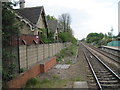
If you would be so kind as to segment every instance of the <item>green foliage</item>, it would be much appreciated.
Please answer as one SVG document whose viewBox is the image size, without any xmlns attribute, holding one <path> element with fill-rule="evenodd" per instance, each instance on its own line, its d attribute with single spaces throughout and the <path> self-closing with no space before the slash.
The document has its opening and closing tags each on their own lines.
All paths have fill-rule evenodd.
<svg viewBox="0 0 120 90">
<path fill-rule="evenodd" d="M 117 37 L 113 35 L 113 30 L 114 32 L 113 28 L 112 26 L 110 32 L 106 33 L 108 34 L 98 33 L 89 33 L 86 38 L 86 40 L 86 42 L 91 44 L 94 45 L 99 46 L 103 45 L 107 45 L 107 43 L 112 41 L 113 40 L 117 40 Z M 85 40 L 85 39 L 82 39 L 84 40 L 80 40 L 83 41 Z"/>
<path fill-rule="evenodd" d="M 68 47 L 61 50 L 60 53 L 59 52 L 56 56 L 57 58 L 57 62 L 59 61 L 63 61 L 62 60 L 65 56 L 69 56 L 67 57 L 71 56 L 75 56 L 76 54 L 76 52 L 77 46 L 73 44 Z"/>
<path fill-rule="evenodd" d="M 20 73 L 24 72 L 24 68 L 20 68 L 19 73 Z"/>
<path fill-rule="evenodd" d="M 75 82 L 76 81 L 81 81 L 80 77 L 74 77 L 76 78 L 71 78 L 71 80 Z"/>
<path fill-rule="evenodd" d="M 38 78 L 33 78 L 32 82 L 31 80 L 28 81 L 26 85 L 23 89 L 36 88 L 64 88 L 67 84 L 68 83 L 74 83 L 76 81 L 81 81 L 81 78 L 79 77 L 75 77 L 68 79 L 62 79 L 58 76 L 54 75 L 54 77 L 53 75 L 51 79 L 42 79 L 42 80 Z"/>
<path fill-rule="evenodd" d="M 48 15 L 46 16 L 47 20 L 58 20 L 53 16 Z"/>
<path fill-rule="evenodd" d="M 42 43 L 48 43 L 49 41 L 47 35 L 47 30 L 44 28 L 39 28 L 39 32 L 41 32 L 40 36 L 39 36 L 41 40 Z"/>
<path fill-rule="evenodd" d="M 13 65 L 13 60 L 17 58 L 16 57 L 15 54 L 11 53 L 13 48 L 13 46 L 9 43 L 11 42 L 13 38 L 17 38 L 18 34 L 19 36 L 19 31 L 22 27 L 20 22 L 18 22 L 18 20 L 16 18 L 15 14 L 12 10 L 12 5 L 14 5 L 10 2 L 11 3 L 2 3 L 2 47 L 3 45 L 2 49 L 3 55 L 2 53 L 2 58 L 3 68 L 2 72 L 4 73 L 2 73 L 3 79 L 4 81 L 8 81 L 15 77 L 16 72 L 15 67 L 16 69 L 16 65 L 14 63 Z"/>
<path fill-rule="evenodd" d="M 67 80 L 61 80 L 60 77 L 59 77 L 55 75 L 56 76 L 54 76 L 50 79 L 46 79 L 42 80 L 37 78 L 33 78 L 31 82 L 31 80 L 28 81 L 25 87 L 26 89 L 29 88 L 54 88 L 63 87 L 66 82 L 67 84 Z"/>
<path fill-rule="evenodd" d="M 99 33 L 91 33 L 87 35 L 87 40 L 86 38 L 87 43 L 90 43 L 97 44 L 104 36 L 102 33 L 98 34 Z"/>
<path fill-rule="evenodd" d="M 2 52 L 3 52 L 2 55 L 2 59 L 6 61 L 7 60 L 13 58 L 15 59 L 17 57 L 15 55 L 9 52 L 7 51 L 9 50 L 3 49 Z"/>
<path fill-rule="evenodd" d="M 74 63 L 70 60 L 69 60 L 64 64 L 72 64 Z"/>
<path fill-rule="evenodd" d="M 106 36 L 102 33 L 89 33 L 87 36 L 86 41 L 87 43 L 91 43 L 90 44 L 99 46 L 103 44 L 103 40 L 105 37 Z"/>
<path fill-rule="evenodd" d="M 12 64 L 7 67 L 9 68 L 4 69 L 6 68 L 3 68 L 2 75 L 2 77 L 4 81 L 8 81 L 15 77 L 15 71 L 16 65 L 14 64 Z"/>
<path fill-rule="evenodd" d="M 40 36 L 39 36 L 41 40 L 42 43 L 54 43 L 54 33 L 50 32 L 47 37 L 47 30 L 43 28 L 41 28 L 40 27 L 39 32 L 41 32 Z"/>
<path fill-rule="evenodd" d="M 52 80 L 60 80 L 60 77 L 56 75 L 54 75 L 53 77 L 52 75 Z"/>
<path fill-rule="evenodd" d="M 74 37 L 71 32 L 61 32 L 61 34 L 60 32 L 58 36 L 62 41 L 63 42 L 72 42 L 74 44 L 78 43 L 77 42 L 77 41 Z"/>
<path fill-rule="evenodd" d="M 19 31 L 21 27 L 22 27 L 20 22 L 17 22 L 16 17 L 14 12 L 11 12 L 11 10 L 8 10 L 6 6 L 3 4 L 3 5 L 2 9 L 3 7 L 2 12 L 2 22 L 3 20 L 2 25 L 3 41 L 4 41 L 3 44 L 5 43 L 6 46 L 6 42 L 8 45 L 8 41 L 9 41 L 11 36 L 15 36 L 20 33 L 19 32 Z"/>
<path fill-rule="evenodd" d="M 26 86 L 33 85 L 35 85 L 40 82 L 39 81 L 37 78 L 32 78 L 28 80 L 26 84 Z"/>
<path fill-rule="evenodd" d="M 48 39 L 49 43 L 53 43 L 54 41 L 54 33 L 50 32 L 48 36 Z"/>
<path fill-rule="evenodd" d="M 90 33 L 87 35 L 86 42 L 99 47 L 99 46 L 103 45 L 107 45 L 107 43 L 112 41 L 111 34 L 106 35 L 108 34 L 98 33 Z"/>
<path fill-rule="evenodd" d="M 80 40 L 82 41 L 80 42 L 85 42 L 85 38 L 84 38 Z"/>
</svg>

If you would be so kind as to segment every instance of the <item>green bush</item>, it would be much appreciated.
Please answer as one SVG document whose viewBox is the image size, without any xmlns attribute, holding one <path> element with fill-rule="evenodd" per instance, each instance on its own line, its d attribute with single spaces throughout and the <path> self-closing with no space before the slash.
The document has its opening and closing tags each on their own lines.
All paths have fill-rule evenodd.
<svg viewBox="0 0 120 90">
<path fill-rule="evenodd" d="M 30 86 L 28 85 L 35 85 L 40 82 L 39 81 L 37 78 L 32 78 L 28 80 L 26 84 L 26 85 Z"/>
<path fill-rule="evenodd" d="M 62 42 L 72 42 L 74 44 L 78 43 L 77 42 L 77 41 L 74 37 L 70 32 L 62 32 L 60 33 L 59 33 L 58 37 L 59 37 L 61 41 L 62 39 Z"/>
<path fill-rule="evenodd" d="M 20 73 L 24 72 L 24 68 L 20 68 L 19 73 Z"/>
<path fill-rule="evenodd" d="M 4 81 L 9 81 L 15 77 L 15 71 L 16 65 L 14 64 L 12 64 L 7 67 L 9 68 L 3 68 L 2 71 L 2 77 Z"/>
<path fill-rule="evenodd" d="M 60 51 L 61 52 L 56 55 L 57 59 L 57 63 L 58 61 L 62 61 L 62 60 L 65 56 L 69 56 L 67 57 L 71 56 L 75 56 L 76 55 L 76 51 L 77 47 L 75 44 L 71 44 L 69 47 L 65 48 L 64 49 Z"/>
</svg>

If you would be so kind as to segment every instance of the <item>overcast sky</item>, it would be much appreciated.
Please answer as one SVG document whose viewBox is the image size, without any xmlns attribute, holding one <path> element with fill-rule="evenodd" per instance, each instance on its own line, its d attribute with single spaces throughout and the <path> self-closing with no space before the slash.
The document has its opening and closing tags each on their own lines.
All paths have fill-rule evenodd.
<svg viewBox="0 0 120 90">
<path fill-rule="evenodd" d="M 112 26 L 114 30 L 113 34 L 116 35 L 118 34 L 118 4 L 119 0 L 25 0 L 25 7 L 29 7 L 42 6 L 40 5 L 44 6 L 45 12 L 48 16 L 48 14 L 57 18 L 59 18 L 57 17 L 63 13 L 69 13 L 71 17 L 71 26 L 73 30 L 74 34 L 75 37 L 79 39 L 85 38 L 89 33 L 94 32 L 101 33 L 99 32 L 105 33 L 109 32 L 111 29 Z M 17 1 L 19 0 L 14 0 Z"/>
</svg>

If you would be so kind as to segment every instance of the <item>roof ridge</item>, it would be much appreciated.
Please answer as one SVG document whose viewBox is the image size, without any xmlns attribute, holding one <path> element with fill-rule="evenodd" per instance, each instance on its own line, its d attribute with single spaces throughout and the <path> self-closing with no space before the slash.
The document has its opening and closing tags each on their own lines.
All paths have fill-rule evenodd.
<svg viewBox="0 0 120 90">
<path fill-rule="evenodd" d="M 43 11 L 44 7 L 42 6 L 38 6 L 40 7 L 32 7 L 28 8 L 18 9 L 15 10 L 16 12 L 17 13 L 25 19 L 27 19 L 32 23 L 36 25 L 40 16 L 42 11 Z M 31 15 L 32 14 L 34 15 Z"/>
<path fill-rule="evenodd" d="M 17 9 L 13 9 L 15 10 L 19 10 L 26 9 L 38 8 L 43 8 L 45 6 L 37 6 L 33 7 L 27 7 L 20 9 L 21 8 Z"/>
</svg>

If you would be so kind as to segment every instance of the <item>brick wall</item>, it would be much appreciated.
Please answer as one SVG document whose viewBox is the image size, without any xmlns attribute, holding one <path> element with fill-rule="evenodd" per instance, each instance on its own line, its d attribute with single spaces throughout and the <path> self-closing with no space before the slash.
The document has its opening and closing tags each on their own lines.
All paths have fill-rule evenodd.
<svg viewBox="0 0 120 90">
<path fill-rule="evenodd" d="M 49 61 L 43 62 L 45 63 L 40 64 L 41 70 L 41 72 L 46 72 L 56 64 L 56 57 L 53 57 L 55 58 L 51 58 Z"/>
<path fill-rule="evenodd" d="M 23 34 L 22 36 L 21 34 L 19 41 L 20 39 L 19 43 L 20 45 L 24 45 L 24 42 L 23 44 L 22 40 L 26 41 L 26 45 L 30 45 L 35 44 L 33 41 L 34 39 L 37 43 L 38 44 L 39 44 L 39 40 L 40 41 L 38 37 L 38 35 L 30 35 L 26 34 L 28 35 Z"/>
<path fill-rule="evenodd" d="M 55 57 L 48 59 L 43 62 L 40 64 L 38 64 L 34 66 L 27 71 L 21 74 L 14 79 L 8 82 L 7 84 L 9 88 L 20 88 L 24 85 L 25 85 L 28 80 L 33 77 L 37 76 L 38 74 L 46 72 L 56 64 L 56 57 Z"/>
<path fill-rule="evenodd" d="M 22 74 L 21 74 L 14 79 L 10 81 L 7 83 L 9 88 L 19 88 L 23 86 L 27 81 L 28 80 L 33 77 L 34 77 L 39 74 L 41 73 L 40 66 L 41 65 L 35 65 L 34 67 Z"/>
</svg>

